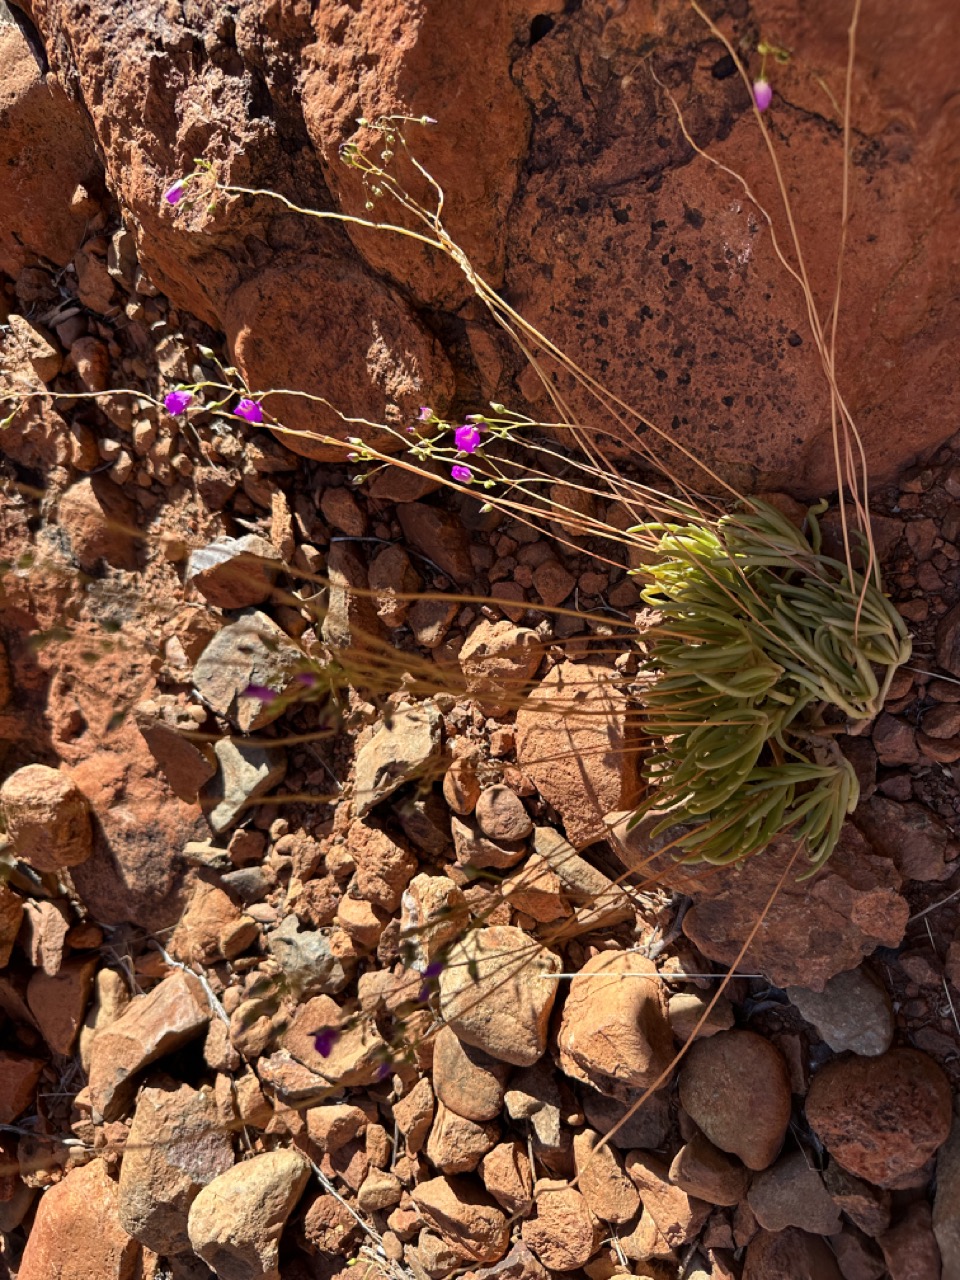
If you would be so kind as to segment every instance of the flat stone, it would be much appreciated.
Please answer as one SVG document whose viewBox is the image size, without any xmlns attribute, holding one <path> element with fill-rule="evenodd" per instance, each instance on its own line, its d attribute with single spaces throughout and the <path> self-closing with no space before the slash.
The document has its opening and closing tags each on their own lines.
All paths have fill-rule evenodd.
<svg viewBox="0 0 960 1280">
<path fill-rule="evenodd" d="M 597 1246 L 599 1225 L 582 1193 L 562 1182 L 540 1181 L 535 1190 L 535 1215 L 524 1222 L 521 1229 L 523 1242 L 528 1245 L 543 1265 L 550 1271 L 575 1271 L 589 1261 Z"/>
<path fill-rule="evenodd" d="M 814 992 L 802 987 L 787 987 L 787 993 L 791 1002 L 806 1020 L 814 1026 L 826 1044 L 837 1053 L 851 1051 L 864 1056 L 874 1056 L 884 1053 L 892 1044 L 895 1026 L 890 998 L 861 968 L 837 974 L 826 983 L 822 992 Z"/>
<path fill-rule="evenodd" d="M 647 1151 L 632 1151 L 627 1157 L 625 1163 L 626 1172 L 637 1188 L 644 1208 L 653 1218 L 660 1233 L 671 1247 L 679 1247 L 697 1236 L 710 1213 L 712 1205 L 691 1195 L 670 1180 L 668 1164 Z"/>
<path fill-rule="evenodd" d="M 617 1224 L 629 1222 L 640 1209 L 640 1198 L 636 1186 L 624 1170 L 622 1160 L 610 1142 L 598 1148 L 601 1136 L 588 1128 L 574 1134 L 574 1159 L 579 1188 L 593 1214 L 599 1219 Z"/>
<path fill-rule="evenodd" d="M 841 1229 L 840 1215 L 808 1153 L 800 1149 L 784 1155 L 773 1166 L 755 1175 L 746 1198 L 761 1228 L 771 1231 L 779 1231 L 792 1226 L 816 1235 L 831 1236 Z"/>
<path fill-rule="evenodd" d="M 460 1116 L 440 1101 L 437 1106 L 435 1117 L 426 1146 L 426 1155 L 435 1168 L 446 1175 L 473 1172 L 485 1155 L 496 1146 L 500 1138 L 500 1127 L 494 1123 L 478 1123 Z"/>
<path fill-rule="evenodd" d="M 694 903 L 683 918 L 683 932 L 705 956 L 728 967 L 736 962 L 742 972 L 761 972 L 780 987 L 799 985 L 817 991 L 835 974 L 855 967 L 879 946 L 897 947 L 903 938 L 910 909 L 901 892 L 902 877 L 890 856 L 876 852 L 852 823 L 845 823 L 837 847 L 823 870 L 808 880 L 797 880 L 804 868 L 790 840 L 776 840 L 746 868 L 679 865 L 671 855 L 660 851 L 672 832 L 652 837 L 653 820 L 628 828 L 630 813 L 608 814 L 610 842 L 625 865 L 692 898 Z M 766 910 L 764 929 L 755 934 L 756 921 Z M 754 935 L 744 954 L 743 946 Z"/>
<path fill-rule="evenodd" d="M 468 1177 L 438 1177 L 418 1183 L 411 1192 L 412 1199 L 431 1227 L 466 1259 L 482 1263 L 496 1263 L 507 1251 L 511 1233 L 505 1215 L 476 1180 Z"/>
<path fill-rule="evenodd" d="M 432 702 L 424 702 L 415 706 L 403 707 L 393 712 L 389 719 L 385 720 L 357 753 L 355 772 L 355 812 L 361 819 L 374 807 L 406 783 L 425 774 L 439 756 L 441 737 L 440 713 Z"/>
<path fill-rule="evenodd" d="M 451 1110 L 469 1120 L 479 1123 L 491 1120 L 498 1115 L 503 1105 L 505 1085 L 509 1071 L 508 1066 L 471 1045 L 460 1040 L 449 1025 L 441 1028 L 434 1041 L 433 1064 L 433 1085 L 438 1097 Z"/>
<path fill-rule="evenodd" d="M 754 1236 L 747 1248 L 742 1280 L 813 1280 L 844 1280 L 833 1254 L 825 1240 L 794 1228 L 789 1228 L 781 1232 L 773 1233 L 761 1231 Z"/>
<path fill-rule="evenodd" d="M 513 1139 L 499 1144 L 484 1156 L 478 1169 L 487 1190 L 508 1214 L 526 1214 L 533 1205 L 533 1182 L 531 1166 L 525 1144 Z"/>
<path fill-rule="evenodd" d="M 141 1246 L 123 1228 L 119 1220 L 117 1185 L 109 1175 L 104 1160 L 97 1159 L 84 1166 L 70 1170 L 62 1181 L 50 1187 L 40 1199 L 35 1219 L 29 1234 L 18 1274 L 19 1280 L 131 1280 L 140 1274 Z"/>
<path fill-rule="evenodd" d="M 286 775 L 287 760 L 285 751 L 279 747 L 268 747 L 236 739 L 222 738 L 214 745 L 220 772 L 203 793 L 203 803 L 207 810 L 207 820 L 214 831 L 220 833 L 228 830 L 239 822 L 247 809 L 276 787 Z"/>
<path fill-rule="evenodd" d="M 705 1038 L 733 1027 L 735 1020 L 733 1006 L 723 995 L 710 1008 L 711 998 L 698 992 L 678 992 L 669 997 L 668 1008 L 670 1023 L 675 1037 L 684 1043 L 695 1033 L 696 1038 Z M 697 1029 L 701 1019 L 709 1007 L 706 1019 Z"/>
<path fill-rule="evenodd" d="M 458 1037 L 500 1060 L 520 1066 L 533 1065 L 544 1053 L 549 1019 L 557 994 L 557 982 L 546 976 L 560 971 L 561 960 L 519 929 L 511 926 L 494 926 L 471 930 L 450 949 L 449 961 L 439 978 L 441 1013 Z"/>
<path fill-rule="evenodd" d="M 193 684 L 202 699 L 213 711 L 231 721 L 244 733 L 257 731 L 277 718 L 285 708 L 285 697 L 295 690 L 304 665 L 303 652 L 269 616 L 257 610 L 251 610 L 217 632 L 193 667 Z M 251 687 L 269 690 L 271 696 L 263 699 L 245 692 Z"/>
<path fill-rule="evenodd" d="M 189 1211 L 188 1232 L 192 1248 L 211 1268 L 220 1280 L 264 1280 L 278 1275 L 278 1244 L 287 1219 L 299 1200 L 310 1176 L 310 1167 L 305 1157 L 295 1149 L 280 1149 L 251 1157 L 218 1176 L 198 1193 Z"/>
<path fill-rule="evenodd" d="M 564 927 L 564 937 L 584 932 L 609 928 L 634 918 L 635 908 L 630 895 L 584 858 L 554 828 L 538 827 L 533 830 L 531 843 L 534 852 L 543 858 L 560 879 L 566 898 L 575 909 L 576 926 L 569 924 Z"/>
<path fill-rule="evenodd" d="M 356 648 L 360 654 L 369 648 L 371 638 L 377 640 L 383 633 L 374 598 L 369 591 L 369 581 L 366 563 L 347 541 L 335 541 L 330 546 L 327 558 L 326 577 L 328 584 L 327 610 L 320 629 L 324 643 L 335 649 Z"/>
<path fill-rule="evenodd" d="M 372 1084 L 381 1078 L 381 1070 L 389 1062 L 389 1050 L 372 1019 L 362 1018 L 354 1022 L 344 1017 L 339 1006 L 329 996 L 319 995 L 300 1005 L 282 1039 L 282 1045 L 303 1065 L 332 1083 L 347 1086 Z M 315 1047 L 318 1033 L 326 1033 L 322 1053 Z"/>
<path fill-rule="evenodd" d="M 639 788 L 639 752 L 630 749 L 626 697 L 612 684 L 612 671 L 597 664 L 565 661 L 551 669 L 517 713 L 516 724 L 517 764 L 560 815 L 568 840 L 578 850 L 606 836 L 606 813 L 628 807 L 636 801 Z"/>
<path fill-rule="evenodd" d="M 891 859 L 906 880 L 940 881 L 950 876 L 956 868 L 956 860 L 960 854 L 960 841 L 947 824 L 929 809 L 917 803 L 901 803 L 876 794 L 857 810 L 856 823 L 875 849 Z"/>
<path fill-rule="evenodd" d="M 118 1120 L 126 1111 L 136 1086 L 138 1072 L 205 1033 L 212 1012 L 198 979 L 179 970 L 160 982 L 149 994 L 135 997 L 118 1018 L 94 1037 L 91 1052 L 89 1083 L 90 1100 L 95 1122 Z"/>
<path fill-rule="evenodd" d="M 750 1175 L 741 1161 L 716 1147 L 701 1132 L 696 1132 L 674 1157 L 668 1172 L 669 1181 L 690 1195 L 714 1205 L 734 1206 L 746 1196 Z"/>
<path fill-rule="evenodd" d="M 71 958 L 61 964 L 56 975 L 52 976 L 40 970 L 33 973 L 27 987 L 27 1003 L 48 1046 L 56 1053 L 67 1056 L 72 1054 L 88 1005 L 99 960 L 94 956 L 86 958 Z"/>
<path fill-rule="evenodd" d="M 0 1124 L 12 1124 L 33 1102 L 37 1083 L 44 1066 L 44 1061 L 11 1051 L 0 1050 Z"/>
<path fill-rule="evenodd" d="M 231 1136 L 221 1130 L 212 1089 L 196 1089 L 164 1079 L 141 1090 L 125 1148 L 118 1187 L 118 1216 L 124 1231 L 158 1254 L 173 1255 L 191 1251 L 187 1225 L 189 1209 L 200 1189 L 234 1166 L 234 1154 Z"/>
<path fill-rule="evenodd" d="M 210 604 L 223 609 L 242 609 L 262 603 L 271 595 L 281 563 L 281 558 L 271 543 L 256 534 L 247 534 L 237 538 L 219 537 L 206 546 L 190 553 L 185 573 L 185 582 L 193 585 Z"/>
<path fill-rule="evenodd" d="M 430 1130 L 435 1112 L 435 1101 L 434 1090 L 429 1077 L 424 1076 L 415 1084 L 413 1088 L 393 1105 L 393 1115 L 399 1130 L 404 1137 L 408 1154 L 415 1155 L 421 1150 Z"/>
</svg>

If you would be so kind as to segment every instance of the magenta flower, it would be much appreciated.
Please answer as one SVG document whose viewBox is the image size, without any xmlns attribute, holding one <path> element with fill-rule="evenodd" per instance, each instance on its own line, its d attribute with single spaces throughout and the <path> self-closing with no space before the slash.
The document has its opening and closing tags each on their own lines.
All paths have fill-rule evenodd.
<svg viewBox="0 0 960 1280">
<path fill-rule="evenodd" d="M 268 703 L 273 701 L 279 696 L 276 691 L 266 686 L 251 684 L 244 688 L 240 696 L 244 697 L 255 698 L 264 703 Z"/>
<path fill-rule="evenodd" d="M 183 390 L 175 390 L 168 393 L 164 399 L 164 407 L 170 415 L 176 416 L 184 412 L 188 406 L 193 402 L 194 397 L 191 392 Z"/>
<path fill-rule="evenodd" d="M 248 398 L 242 398 L 238 403 L 234 411 L 234 415 L 252 424 L 259 424 L 263 422 L 264 416 L 261 405 L 257 402 Z"/>
<path fill-rule="evenodd" d="M 163 198 L 166 204 L 172 206 L 176 206 L 183 198 L 186 193 L 186 183 L 184 179 L 179 179 L 164 192 Z"/>
<path fill-rule="evenodd" d="M 433 413 L 432 409 L 426 406 L 422 406 L 419 411 L 418 418 L 419 421 L 424 422 L 430 421 L 433 417 Z"/>
<path fill-rule="evenodd" d="M 455 445 L 459 451 L 471 454 L 479 447 L 481 436 L 480 430 L 474 425 L 464 425 L 456 428 L 454 435 Z"/>
<path fill-rule="evenodd" d="M 753 83 L 752 90 L 755 104 L 759 112 L 763 112 L 770 106 L 773 95 L 773 91 L 768 81 L 764 78 L 760 78 Z"/>
<path fill-rule="evenodd" d="M 461 483 L 468 484 L 472 482 L 473 478 L 473 473 L 469 467 L 457 464 L 451 467 L 451 477 L 455 480 Z"/>
<path fill-rule="evenodd" d="M 339 1029 L 333 1028 L 326 1028 L 314 1034 L 314 1046 L 316 1051 L 321 1057 L 326 1058 L 330 1056 L 330 1054 L 340 1035 Z"/>
</svg>

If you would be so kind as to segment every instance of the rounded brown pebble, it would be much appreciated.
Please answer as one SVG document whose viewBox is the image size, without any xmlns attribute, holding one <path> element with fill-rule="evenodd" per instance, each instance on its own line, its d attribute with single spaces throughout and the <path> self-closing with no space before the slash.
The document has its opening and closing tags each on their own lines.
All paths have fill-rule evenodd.
<svg viewBox="0 0 960 1280">
<path fill-rule="evenodd" d="M 951 1125 L 951 1091 L 946 1075 L 929 1056 L 912 1048 L 897 1048 L 877 1057 L 850 1056 L 830 1062 L 812 1081 L 806 1104 L 807 1120 L 832 1157 L 853 1174 L 881 1186 L 920 1169 L 948 1137 Z"/>
<path fill-rule="evenodd" d="M 533 831 L 533 824 L 522 802 L 515 792 L 505 785 L 494 785 L 481 792 L 475 807 L 475 817 L 483 834 L 494 841 L 518 841 L 526 838 Z"/>
<path fill-rule="evenodd" d="M 543 1265 L 551 1271 L 573 1271 L 582 1267 L 590 1258 L 595 1250 L 599 1236 L 598 1223 L 580 1192 L 562 1182 L 545 1181 L 538 1184 L 535 1193 L 535 1216 L 522 1224 L 522 1239 L 532 1250 Z"/>
<path fill-rule="evenodd" d="M 76 785 L 66 774 L 42 764 L 31 764 L 17 770 L 7 778 L 0 790 L 0 801 L 6 821 L 7 831 L 17 855 L 39 872 L 51 872 L 80 865 L 90 857 L 93 844 L 88 802 Z"/>
<path fill-rule="evenodd" d="M 433 1084 L 437 1095 L 445 1106 L 463 1118 L 478 1123 L 489 1121 L 498 1115 L 503 1105 L 505 1084 L 510 1067 L 479 1050 L 462 1042 L 449 1027 L 442 1027 L 434 1042 L 433 1071 Z"/>
<path fill-rule="evenodd" d="M 693 1043 L 681 1071 L 679 1086 L 681 1103 L 692 1119 L 716 1147 L 738 1156 L 751 1169 L 760 1170 L 769 1166 L 780 1150 L 791 1115 L 791 1088 L 787 1064 L 777 1048 L 757 1033 L 732 1029 Z"/>
<path fill-rule="evenodd" d="M 742 1280 L 844 1280 L 831 1250 L 824 1239 L 794 1228 L 775 1233 L 759 1231 L 748 1244 Z"/>
</svg>

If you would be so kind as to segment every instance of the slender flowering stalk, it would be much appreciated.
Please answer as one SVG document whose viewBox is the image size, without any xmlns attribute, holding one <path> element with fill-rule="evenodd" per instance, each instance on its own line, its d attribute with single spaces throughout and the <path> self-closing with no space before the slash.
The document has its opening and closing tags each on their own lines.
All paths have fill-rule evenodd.
<svg viewBox="0 0 960 1280">
<path fill-rule="evenodd" d="M 164 399 L 164 406 L 168 413 L 173 416 L 177 416 L 183 413 L 192 402 L 194 398 L 192 393 L 183 389 L 178 389 L 168 393 Z"/>
<path fill-rule="evenodd" d="M 234 415 L 252 424 L 261 424 L 264 420 L 264 415 L 261 405 L 257 402 L 249 398 L 242 398 L 238 403 L 234 411 Z"/>
<path fill-rule="evenodd" d="M 752 88 L 755 105 L 760 112 L 766 111 L 772 102 L 773 92 L 772 87 L 766 79 L 761 77 L 754 82 Z"/>
<path fill-rule="evenodd" d="M 456 428 L 454 435 L 456 448 L 461 452 L 473 454 L 479 446 L 481 439 L 480 430 L 475 426 L 467 424 Z"/>
<path fill-rule="evenodd" d="M 467 485 L 473 481 L 473 474 L 470 468 L 466 466 L 457 464 L 451 468 L 451 476 L 454 480 Z"/>
</svg>

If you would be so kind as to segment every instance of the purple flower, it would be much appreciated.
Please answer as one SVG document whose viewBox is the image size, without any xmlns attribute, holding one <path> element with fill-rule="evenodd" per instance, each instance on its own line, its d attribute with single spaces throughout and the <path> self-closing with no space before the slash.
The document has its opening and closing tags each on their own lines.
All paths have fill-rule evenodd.
<svg viewBox="0 0 960 1280">
<path fill-rule="evenodd" d="M 340 1035 L 339 1029 L 333 1028 L 326 1028 L 314 1034 L 314 1046 L 316 1051 L 322 1058 L 328 1058 Z"/>
<path fill-rule="evenodd" d="M 265 703 L 272 702 L 279 696 L 276 691 L 262 685 L 250 684 L 243 689 L 241 696 L 246 697 L 255 698 Z"/>
<path fill-rule="evenodd" d="M 242 398 L 238 403 L 234 411 L 234 415 L 252 424 L 259 424 L 263 422 L 264 418 L 262 407 L 258 402 L 248 398 Z"/>
<path fill-rule="evenodd" d="M 183 390 L 175 390 L 168 393 L 164 399 L 164 407 L 170 415 L 176 416 L 184 412 L 188 406 L 193 402 L 194 397 L 191 392 Z"/>
<path fill-rule="evenodd" d="M 376 1077 L 378 1082 L 387 1078 L 391 1073 L 391 1066 L 389 1062 L 382 1062 L 377 1068 Z"/>
<path fill-rule="evenodd" d="M 163 198 L 166 204 L 172 206 L 176 206 L 183 198 L 186 193 L 186 183 L 184 179 L 177 179 L 164 193 Z"/>
<path fill-rule="evenodd" d="M 469 467 L 457 464 L 451 467 L 451 476 L 454 480 L 467 485 L 473 481 L 473 473 Z"/>
<path fill-rule="evenodd" d="M 437 978 L 442 973 L 444 966 L 441 961 L 436 960 L 429 963 L 422 972 L 422 978 L 427 979 Z"/>
<path fill-rule="evenodd" d="M 296 681 L 302 686 L 309 689 L 315 688 L 318 683 L 318 676 L 312 672 L 299 672 L 296 676 Z"/>
<path fill-rule="evenodd" d="M 772 88 L 765 78 L 760 78 L 754 82 L 752 88 L 754 101 L 758 111 L 763 112 L 770 106 L 773 96 L 773 92 Z"/>
<path fill-rule="evenodd" d="M 479 429 L 472 425 L 464 425 L 456 428 L 454 435 L 455 445 L 459 451 L 470 454 L 476 451 L 481 441 L 481 434 Z"/>
<path fill-rule="evenodd" d="M 433 413 L 432 409 L 426 406 L 422 406 L 419 411 L 418 420 L 422 422 L 426 422 L 431 420 L 433 416 Z"/>
</svg>

